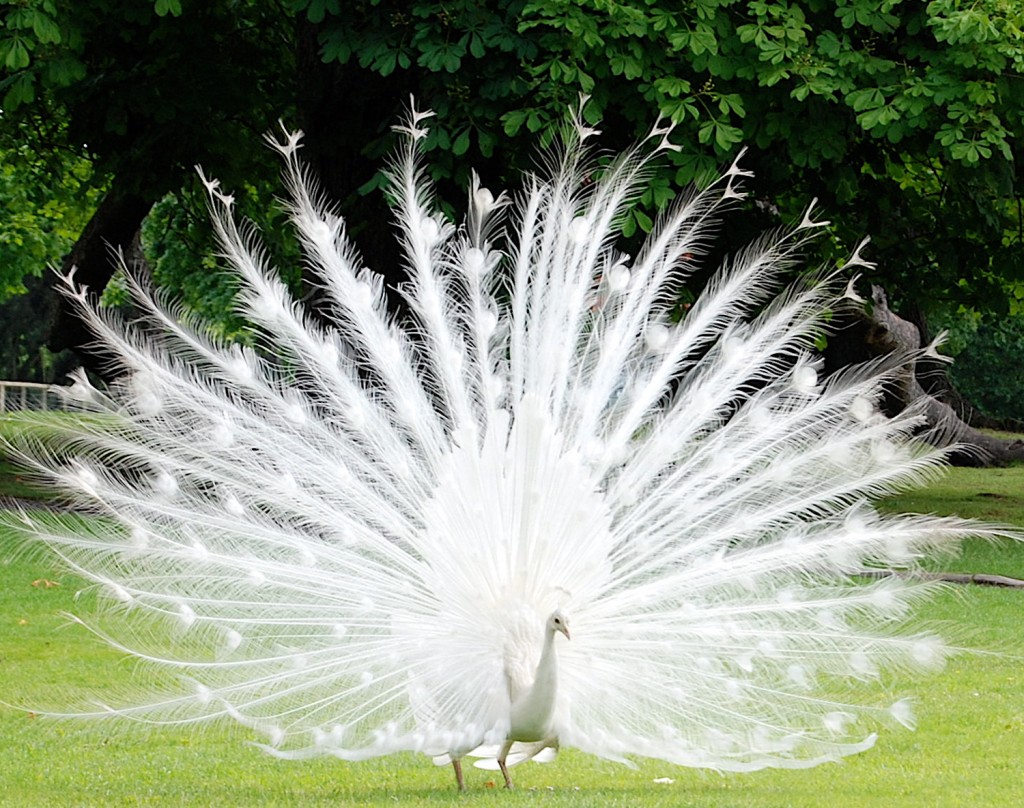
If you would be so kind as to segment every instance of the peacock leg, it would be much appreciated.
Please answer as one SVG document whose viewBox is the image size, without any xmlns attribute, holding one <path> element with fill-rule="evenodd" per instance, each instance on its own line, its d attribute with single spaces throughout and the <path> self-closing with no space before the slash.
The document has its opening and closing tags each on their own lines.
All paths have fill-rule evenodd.
<svg viewBox="0 0 1024 808">
<path fill-rule="evenodd" d="M 505 781 L 505 788 L 510 789 L 514 788 L 506 764 L 506 760 L 512 745 L 512 741 L 507 741 L 502 747 L 497 759 L 498 764 Z"/>
<path fill-rule="evenodd" d="M 451 762 L 455 773 L 458 789 L 460 792 L 465 790 L 465 785 L 461 763 L 461 760 L 457 758 L 453 758 Z"/>
</svg>

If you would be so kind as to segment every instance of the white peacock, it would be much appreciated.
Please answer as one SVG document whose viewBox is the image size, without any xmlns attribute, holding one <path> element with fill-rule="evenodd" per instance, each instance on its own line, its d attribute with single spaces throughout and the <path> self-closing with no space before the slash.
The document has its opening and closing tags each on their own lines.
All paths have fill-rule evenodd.
<svg viewBox="0 0 1024 808">
<path fill-rule="evenodd" d="M 329 755 L 352 761 L 411 749 L 453 763 L 461 789 L 463 755 L 502 769 L 527 759 L 549 760 L 560 745 L 628 764 L 636 756 L 722 770 L 809 766 L 870 747 L 879 723 L 912 723 L 906 701 L 860 703 L 856 685 L 892 665 L 935 666 L 946 656 L 942 641 L 899 622 L 921 587 L 898 577 L 869 581 L 854 578 L 865 566 L 911 567 L 921 555 L 983 528 L 951 518 L 878 515 L 869 500 L 930 476 L 943 454 L 910 437 L 920 424 L 914 412 L 886 419 L 874 407 L 890 369 L 877 364 L 823 379 L 812 345 L 836 296 L 830 272 L 779 287 L 818 225 L 809 215 L 794 230 L 761 239 L 721 267 L 683 318 L 673 316 L 680 284 L 694 268 L 744 173 L 735 164 L 710 189 L 684 196 L 663 215 L 634 257 L 617 250 L 615 234 L 668 137 L 658 128 L 647 143 L 597 167 L 584 144 L 594 134 L 579 122 L 547 177 L 528 176 L 514 203 L 472 183 L 466 224 L 457 227 L 437 213 L 417 154 L 428 113 L 411 112 L 390 180 L 408 272 L 406 322 L 388 316 L 380 279 L 361 265 L 340 218 L 325 205 L 298 161 L 299 135 L 282 141 L 295 228 L 331 308 L 329 323 L 311 317 L 294 301 L 215 182 L 206 182 L 224 255 L 239 281 L 242 313 L 259 328 L 258 348 L 224 344 L 133 282 L 142 328 L 95 311 L 69 277 L 67 289 L 124 375 L 105 391 L 79 376 L 72 391 L 84 410 L 100 414 L 42 445 L 21 447 L 39 470 L 101 519 L 70 522 L 21 515 L 19 527 L 42 540 L 107 597 L 89 625 L 117 647 L 173 674 L 175 688 L 142 704 L 104 706 L 100 713 L 153 722 L 204 721 L 228 717 L 262 734 L 265 751 L 281 757 Z"/>
</svg>

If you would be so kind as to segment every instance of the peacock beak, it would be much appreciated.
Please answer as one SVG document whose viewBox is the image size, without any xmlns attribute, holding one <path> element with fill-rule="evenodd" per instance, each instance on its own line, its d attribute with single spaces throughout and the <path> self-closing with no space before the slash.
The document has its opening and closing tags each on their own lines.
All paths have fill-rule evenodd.
<svg viewBox="0 0 1024 808">
<path fill-rule="evenodd" d="M 565 636 L 567 640 L 571 640 L 570 632 L 567 625 L 563 624 L 564 625 L 559 626 L 558 630 Z"/>
</svg>

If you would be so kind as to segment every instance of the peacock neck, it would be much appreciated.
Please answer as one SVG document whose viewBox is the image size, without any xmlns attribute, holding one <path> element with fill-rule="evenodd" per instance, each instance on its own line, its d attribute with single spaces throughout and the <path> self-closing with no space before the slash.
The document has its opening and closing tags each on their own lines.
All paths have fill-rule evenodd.
<svg viewBox="0 0 1024 808">
<path fill-rule="evenodd" d="M 533 689 L 541 688 L 549 694 L 549 698 L 553 703 L 557 678 L 557 655 L 555 651 L 555 630 L 549 628 L 545 633 L 541 656 L 535 673 Z"/>
<path fill-rule="evenodd" d="M 557 689 L 557 666 L 554 645 L 554 630 L 547 630 L 545 634 L 544 642 L 532 685 L 512 705 L 509 739 L 515 741 L 535 742 L 549 737 Z"/>
</svg>

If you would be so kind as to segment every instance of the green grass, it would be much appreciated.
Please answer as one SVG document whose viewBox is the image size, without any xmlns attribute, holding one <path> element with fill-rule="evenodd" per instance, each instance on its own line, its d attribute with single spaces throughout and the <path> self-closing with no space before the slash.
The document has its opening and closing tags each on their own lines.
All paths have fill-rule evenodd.
<svg viewBox="0 0 1024 808">
<path fill-rule="evenodd" d="M 34 498 L 35 493 L 29 483 L 24 478 L 14 464 L 0 458 L 0 497 Z"/>
<path fill-rule="evenodd" d="M 941 479 L 923 488 L 892 497 L 882 505 L 889 511 L 953 515 L 1006 525 L 1024 525 L 1024 466 L 993 469 L 969 468 L 950 469 Z M 1024 546 L 1018 549 L 1003 542 L 990 542 L 982 540 L 968 540 L 960 557 L 953 559 L 943 558 L 926 565 L 931 568 L 966 573 L 995 573 L 1024 579 Z M 1024 609 L 1024 591 L 1021 591 L 1021 604 Z"/>
<path fill-rule="evenodd" d="M 397 756 L 355 765 L 328 759 L 287 763 L 266 756 L 246 743 L 246 731 L 226 728 L 139 730 L 120 723 L 54 721 L 0 706 L 0 806 L 84 805 L 280 805 L 325 806 L 419 804 L 471 806 L 713 806 L 720 808 L 1007 805 L 1020 804 L 1020 765 L 1024 757 L 1024 591 L 972 587 L 946 587 L 920 609 L 922 618 L 945 625 L 945 634 L 971 647 L 1001 653 L 964 653 L 954 657 L 942 672 L 917 679 L 907 677 L 885 682 L 887 690 L 915 695 L 918 731 L 884 730 L 874 750 L 808 771 L 768 771 L 729 776 L 647 762 L 636 771 L 567 751 L 549 766 L 529 764 L 514 770 L 518 788 L 513 794 L 486 785 L 494 779 L 489 772 L 468 771 L 468 794 L 456 794 L 450 769 L 433 767 L 425 757 Z M 34 706 L 55 706 L 109 691 L 132 680 L 134 666 L 61 614 L 89 609 L 87 603 L 75 602 L 76 580 L 57 572 L 50 558 L 39 553 L 15 556 L 4 564 L 12 539 L 0 532 L 0 700 Z M 926 490 L 901 496 L 891 504 L 902 509 L 965 515 L 1024 525 L 1024 468 L 1000 470 L 955 470 Z M 1024 577 L 1024 546 L 972 542 L 961 558 L 943 562 L 952 571 L 982 571 Z M 673 784 L 654 784 L 657 777 L 673 777 Z M 61 582 L 47 589 L 43 580 Z"/>
<path fill-rule="evenodd" d="M 39 499 L 45 496 L 38 485 L 34 485 L 29 478 L 4 452 L 4 442 L 26 433 L 45 429 L 52 424 L 65 424 L 81 416 L 61 411 L 43 412 L 16 412 L 0 413 L 0 497 L 13 497 L 23 499 Z"/>
</svg>

